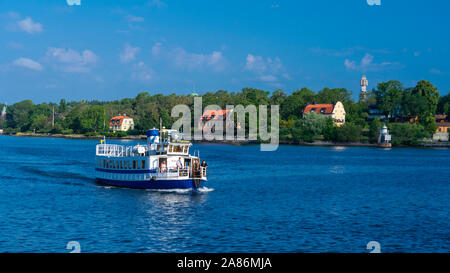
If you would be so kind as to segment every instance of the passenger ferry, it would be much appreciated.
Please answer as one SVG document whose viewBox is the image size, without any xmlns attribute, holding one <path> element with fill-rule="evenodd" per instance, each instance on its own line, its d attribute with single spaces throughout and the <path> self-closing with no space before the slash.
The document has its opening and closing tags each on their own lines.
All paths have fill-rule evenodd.
<svg viewBox="0 0 450 273">
<path fill-rule="evenodd" d="M 107 185 L 139 189 L 199 189 L 207 179 L 206 174 L 207 168 L 200 165 L 199 151 L 194 151 L 194 155 L 188 154 L 192 145 L 191 142 L 183 140 L 183 135 L 174 130 L 159 129 L 152 129 L 147 132 L 147 143 L 143 145 L 138 144 L 133 146 L 129 146 L 112 144 L 101 143 L 96 146 L 96 179 L 99 183 Z"/>
</svg>

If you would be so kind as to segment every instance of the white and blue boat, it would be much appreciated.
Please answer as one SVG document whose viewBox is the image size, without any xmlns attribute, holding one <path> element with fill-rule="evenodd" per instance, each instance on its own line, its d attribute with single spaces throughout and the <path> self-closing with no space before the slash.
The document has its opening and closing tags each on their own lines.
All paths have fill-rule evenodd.
<svg viewBox="0 0 450 273">
<path fill-rule="evenodd" d="M 207 178 L 206 176 L 207 168 L 200 165 L 199 151 L 194 151 L 194 156 L 189 153 L 192 145 L 190 141 L 183 140 L 183 134 L 178 133 L 174 130 L 159 129 L 152 129 L 147 132 L 147 143 L 144 145 L 139 144 L 131 146 L 111 144 L 101 143 L 96 146 L 96 179 L 99 183 L 112 186 L 140 189 L 170 190 L 175 189 L 191 189 L 196 190 L 202 187 Z"/>
</svg>

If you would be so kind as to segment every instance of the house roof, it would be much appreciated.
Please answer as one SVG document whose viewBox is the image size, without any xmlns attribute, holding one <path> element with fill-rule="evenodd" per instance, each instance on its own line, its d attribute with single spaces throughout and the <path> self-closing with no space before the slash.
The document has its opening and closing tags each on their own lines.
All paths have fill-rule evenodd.
<svg viewBox="0 0 450 273">
<path fill-rule="evenodd" d="M 319 114 L 330 114 L 332 113 L 334 108 L 334 104 L 310 104 L 306 106 L 303 112 L 304 114 L 312 112 L 315 112 Z"/>
<path fill-rule="evenodd" d="M 436 120 L 445 120 L 447 117 L 448 116 L 444 114 L 442 115 L 435 115 Z"/>
<path fill-rule="evenodd" d="M 117 125 L 121 126 L 123 122 L 124 119 L 132 119 L 131 117 L 124 115 L 121 115 L 113 117 L 110 119 L 110 121 L 109 125 Z"/>
<path fill-rule="evenodd" d="M 202 116 L 201 115 L 201 120 L 205 120 L 207 121 L 213 119 L 217 120 L 218 119 L 224 119 L 224 118 L 229 111 L 230 110 L 218 110 L 220 111 L 214 110 L 205 110 Z"/>
</svg>

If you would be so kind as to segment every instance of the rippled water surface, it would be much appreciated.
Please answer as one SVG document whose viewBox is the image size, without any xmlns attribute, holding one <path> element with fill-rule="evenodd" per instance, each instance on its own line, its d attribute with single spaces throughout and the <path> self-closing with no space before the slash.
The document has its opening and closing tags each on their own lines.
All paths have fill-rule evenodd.
<svg viewBox="0 0 450 273">
<path fill-rule="evenodd" d="M 70 252 L 66 248 L 68 241 L 79 241 L 82 252 L 368 252 L 366 246 L 369 241 L 379 241 L 382 252 L 450 252 L 450 149 L 420 149 L 408 148 L 385 150 L 374 148 L 345 148 L 282 146 L 275 152 L 259 152 L 259 146 L 196 145 L 201 157 L 208 162 L 210 172 L 207 186 L 199 194 L 188 191 L 156 192 L 99 186 L 94 181 L 94 157 L 96 141 L 41 138 L 0 137 L 0 252 Z"/>
</svg>

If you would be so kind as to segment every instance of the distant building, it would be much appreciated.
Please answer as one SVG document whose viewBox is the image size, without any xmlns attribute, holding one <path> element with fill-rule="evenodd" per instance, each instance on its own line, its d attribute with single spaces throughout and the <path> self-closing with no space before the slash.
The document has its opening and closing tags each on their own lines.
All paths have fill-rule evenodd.
<svg viewBox="0 0 450 273">
<path fill-rule="evenodd" d="M 6 120 L 6 113 L 7 115 L 6 110 L 6 104 L 5 104 L 2 109 L 0 119 L 2 120 Z"/>
<path fill-rule="evenodd" d="M 133 130 L 134 128 L 134 122 L 133 118 L 130 117 L 125 114 L 121 115 L 119 115 L 111 118 L 109 125 L 110 130 L 115 132 L 118 131 L 124 131 Z"/>
<path fill-rule="evenodd" d="M 361 80 L 360 83 L 361 89 L 360 98 L 365 101 L 367 98 L 367 91 L 368 81 L 365 75 L 363 75 Z"/>
<path fill-rule="evenodd" d="M 450 122 L 446 122 L 447 116 L 448 115 L 436 115 L 435 118 L 436 118 L 436 122 L 437 128 L 436 133 L 444 132 L 445 133 L 450 133 Z"/>
<path fill-rule="evenodd" d="M 318 114 L 324 115 L 332 118 L 336 126 L 340 126 L 344 124 L 345 124 L 345 117 L 346 113 L 342 102 L 339 101 L 333 104 L 310 104 L 306 106 L 303 112 L 305 114 L 314 112 Z"/>
<path fill-rule="evenodd" d="M 222 132 L 226 131 L 227 126 L 233 126 L 233 124 L 229 124 L 234 122 L 234 120 L 232 119 L 227 119 L 227 114 L 233 114 L 233 110 L 205 110 L 202 115 L 199 122 L 199 128 L 205 133 L 215 133 L 217 128 L 215 128 L 215 124 L 211 122 L 207 122 L 212 120 L 221 121 L 223 122 L 222 127 Z M 240 125 L 237 121 L 235 124 L 235 129 L 240 129 Z"/>
<path fill-rule="evenodd" d="M 367 119 L 369 120 L 373 120 L 376 118 L 383 121 L 388 119 L 387 118 L 377 106 L 375 102 L 374 104 L 370 104 L 368 107 L 368 113 L 369 115 Z"/>
<path fill-rule="evenodd" d="M 433 134 L 433 141 L 449 142 L 450 126 L 450 122 L 447 122 L 447 115 L 436 115 L 435 118 L 436 120 L 436 124 L 437 128 L 435 134 Z"/>
</svg>

